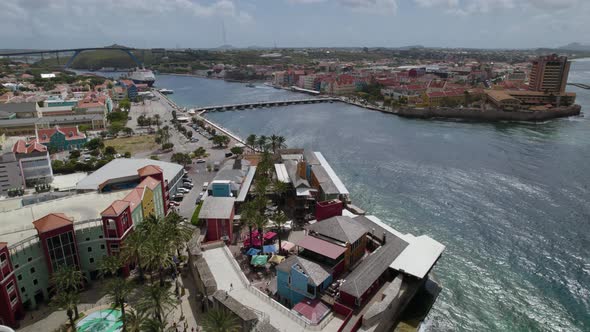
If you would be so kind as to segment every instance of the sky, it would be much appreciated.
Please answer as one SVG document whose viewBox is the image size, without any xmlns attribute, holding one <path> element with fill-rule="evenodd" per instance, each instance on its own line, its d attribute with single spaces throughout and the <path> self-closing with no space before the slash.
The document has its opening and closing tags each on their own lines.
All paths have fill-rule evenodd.
<svg viewBox="0 0 590 332">
<path fill-rule="evenodd" d="M 422 45 L 430 47 L 515 48 L 559 47 L 573 42 L 590 43 L 590 0 L 99 0 L 0 0 L 0 48 L 39 48 L 50 49 L 80 47 L 98 47 L 115 44 L 141 48 L 165 47 L 170 48 L 212 48 L 224 44 L 223 31 L 225 26 L 226 43 L 236 47 L 260 46 L 299 47 L 397 47 L 412 45 Z"/>
</svg>

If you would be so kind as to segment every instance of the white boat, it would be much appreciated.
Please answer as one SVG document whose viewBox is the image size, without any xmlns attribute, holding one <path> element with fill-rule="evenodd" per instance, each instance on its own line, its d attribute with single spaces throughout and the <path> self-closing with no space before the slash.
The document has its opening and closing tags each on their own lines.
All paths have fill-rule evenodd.
<svg viewBox="0 0 590 332">
<path fill-rule="evenodd" d="M 128 78 L 132 80 L 134 83 L 139 84 L 146 84 L 150 87 L 154 84 L 155 80 L 155 76 L 151 70 L 143 68 L 136 68 L 135 70 L 128 73 Z"/>
<path fill-rule="evenodd" d="M 159 89 L 158 91 L 163 94 L 166 95 L 175 93 L 174 92 L 173 90 L 162 88 L 164 89 Z"/>
</svg>

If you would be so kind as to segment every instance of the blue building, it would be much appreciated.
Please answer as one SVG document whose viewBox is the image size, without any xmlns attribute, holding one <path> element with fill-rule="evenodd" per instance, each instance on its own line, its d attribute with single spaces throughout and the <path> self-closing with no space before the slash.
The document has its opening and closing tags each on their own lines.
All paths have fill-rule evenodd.
<svg viewBox="0 0 590 332">
<path fill-rule="evenodd" d="M 136 99 L 138 95 L 138 91 L 137 87 L 133 81 L 131 80 L 119 80 L 119 85 L 125 88 L 127 92 L 127 96 L 131 101 L 136 100 Z"/>
<path fill-rule="evenodd" d="M 287 259 L 277 266 L 277 291 L 281 302 L 289 307 L 291 307 L 305 299 L 314 299 L 319 298 L 321 293 L 331 285 L 333 279 L 331 271 L 327 268 L 321 265 L 299 256 L 292 256 Z"/>
</svg>

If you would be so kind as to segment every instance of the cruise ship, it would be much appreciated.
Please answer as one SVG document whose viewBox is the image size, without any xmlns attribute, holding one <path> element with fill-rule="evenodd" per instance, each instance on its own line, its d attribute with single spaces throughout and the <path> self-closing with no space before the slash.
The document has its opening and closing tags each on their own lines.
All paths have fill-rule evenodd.
<svg viewBox="0 0 590 332">
<path fill-rule="evenodd" d="M 154 84 L 155 80 L 155 76 L 151 70 L 143 68 L 136 68 L 135 70 L 128 73 L 128 76 L 134 83 L 139 84 L 146 84 L 150 87 Z"/>
</svg>

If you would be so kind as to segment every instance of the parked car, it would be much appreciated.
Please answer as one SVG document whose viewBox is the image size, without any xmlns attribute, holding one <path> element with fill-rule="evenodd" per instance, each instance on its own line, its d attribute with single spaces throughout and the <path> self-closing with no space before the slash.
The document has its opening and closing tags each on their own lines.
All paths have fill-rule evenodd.
<svg viewBox="0 0 590 332">
<path fill-rule="evenodd" d="M 204 163 L 207 162 L 203 159 L 198 159 L 194 162 L 199 163 Z"/>
<path fill-rule="evenodd" d="M 201 201 L 201 199 L 202 201 L 201 196 L 199 196 L 196 198 L 195 205 L 198 205 Z"/>
<path fill-rule="evenodd" d="M 198 138 L 194 137 L 192 137 L 190 141 L 193 142 L 197 142 L 200 140 Z"/>
<path fill-rule="evenodd" d="M 205 192 L 203 191 L 199 193 L 199 197 L 203 197 Z"/>
<path fill-rule="evenodd" d="M 204 182 L 203 185 L 202 189 L 204 190 L 204 191 L 208 189 L 209 183 L 210 182 Z"/>
<path fill-rule="evenodd" d="M 174 195 L 172 199 L 177 202 L 179 202 L 183 200 L 184 196 L 183 194 L 178 194 Z"/>
<path fill-rule="evenodd" d="M 190 190 L 193 188 L 193 184 L 191 183 L 183 183 L 182 187 L 187 189 Z"/>
<path fill-rule="evenodd" d="M 225 157 L 229 157 L 233 156 L 233 153 L 229 152 L 227 153 L 225 153 Z"/>
<path fill-rule="evenodd" d="M 174 201 L 170 201 L 169 204 L 171 206 L 177 206 L 181 205 L 179 203 Z"/>
<path fill-rule="evenodd" d="M 190 191 L 190 190 L 183 187 L 181 187 L 177 189 L 178 192 L 183 193 L 189 193 Z"/>
</svg>

